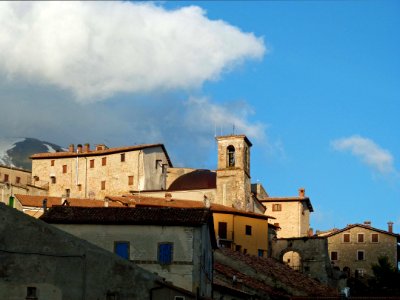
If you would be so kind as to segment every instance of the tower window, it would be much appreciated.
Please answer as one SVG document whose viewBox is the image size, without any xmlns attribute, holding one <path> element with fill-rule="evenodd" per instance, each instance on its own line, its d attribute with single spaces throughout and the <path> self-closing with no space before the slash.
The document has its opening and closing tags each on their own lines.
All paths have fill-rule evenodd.
<svg viewBox="0 0 400 300">
<path fill-rule="evenodd" d="M 231 145 L 227 147 L 227 166 L 230 167 L 234 167 L 235 165 L 235 150 L 234 146 Z"/>
<path fill-rule="evenodd" d="M 125 162 L 125 153 L 122 153 L 120 156 L 121 162 Z"/>
</svg>

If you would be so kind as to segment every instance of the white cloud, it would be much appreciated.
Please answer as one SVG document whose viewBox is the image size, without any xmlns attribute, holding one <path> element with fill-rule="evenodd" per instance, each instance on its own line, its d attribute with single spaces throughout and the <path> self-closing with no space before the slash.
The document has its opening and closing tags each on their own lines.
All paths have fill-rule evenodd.
<svg viewBox="0 0 400 300">
<path fill-rule="evenodd" d="M 352 154 L 360 159 L 369 166 L 380 173 L 385 174 L 395 172 L 394 161 L 393 157 L 389 151 L 382 148 L 370 139 L 362 137 L 358 135 L 355 135 L 347 138 L 337 139 L 331 143 L 332 147 L 336 150 L 345 151 L 350 151 Z"/>
<path fill-rule="evenodd" d="M 191 6 L 169 11 L 152 3 L 109 2 L 0 2 L 0 72 L 6 75 L 11 82 L 24 79 L 36 84 L 51 85 L 73 92 L 79 101 L 88 102 L 106 98 L 118 92 L 140 93 L 157 90 L 188 89 L 199 87 L 204 81 L 218 79 L 220 74 L 246 59 L 252 58 L 259 59 L 265 54 L 265 47 L 262 38 L 258 38 L 220 20 L 215 21 L 207 18 L 204 10 L 195 6 Z"/>
</svg>

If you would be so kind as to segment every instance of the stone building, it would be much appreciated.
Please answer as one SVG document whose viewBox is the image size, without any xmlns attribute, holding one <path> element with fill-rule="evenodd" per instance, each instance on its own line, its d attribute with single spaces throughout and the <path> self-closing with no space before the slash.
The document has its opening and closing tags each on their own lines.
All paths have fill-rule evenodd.
<svg viewBox="0 0 400 300">
<path fill-rule="evenodd" d="M 183 299 L 199 299 L 194 293 L 167 283 L 160 277 L 151 272 L 147 271 L 128 261 L 119 257 L 112 253 L 69 234 L 41 221 L 26 215 L 12 208 L 0 203 L 0 233 L 1 237 L 0 246 L 0 300 L 29 299 L 74 300 L 78 299 L 131 300 L 135 299 L 139 300 L 162 299 L 170 300 Z"/>
<path fill-rule="evenodd" d="M 363 224 L 355 224 L 349 225 L 340 230 L 336 229 L 327 234 L 321 234 L 328 239 L 328 249 L 332 265 L 347 273 L 351 276 L 357 275 L 361 276 L 368 275 L 373 275 L 371 265 L 377 263 L 380 256 L 387 256 L 391 264 L 397 268 L 399 258 L 397 257 L 398 245 L 400 241 L 400 235 L 393 233 L 393 223 L 389 222 L 388 231 L 383 230 L 372 227 L 370 222 L 368 221 Z"/>
<path fill-rule="evenodd" d="M 47 213 L 43 215 L 41 219 L 63 230 L 120 256 L 151 272 L 155 273 L 179 287 L 205 297 L 212 297 L 212 276 L 213 250 L 216 246 L 213 228 L 212 214 L 209 209 L 201 208 L 143 207 L 128 208 L 112 207 L 82 207 L 54 206 Z"/>
<path fill-rule="evenodd" d="M 277 237 L 282 238 L 305 237 L 310 235 L 310 213 L 314 211 L 310 199 L 305 194 L 305 189 L 301 188 L 300 187 L 298 197 L 259 197 L 260 202 L 265 206 L 268 214 L 275 218 L 272 222 L 275 225 L 281 227 L 277 232 Z"/>
<path fill-rule="evenodd" d="M 46 182 L 48 186 L 48 196 L 61 196 L 79 198 L 104 199 L 105 195 L 121 195 L 126 194 L 133 190 L 137 191 L 144 190 L 165 189 L 165 176 L 167 167 L 173 167 L 163 144 L 153 144 L 114 148 L 108 148 L 104 145 L 97 145 L 95 150 L 91 150 L 89 144 L 85 144 L 83 148 L 80 144 L 75 151 L 74 145 L 70 145 L 68 151 L 52 153 L 40 153 L 32 155 L 32 182 Z"/>
<path fill-rule="evenodd" d="M 47 194 L 47 188 L 49 187 L 44 184 L 43 186 L 37 185 L 32 184 L 31 177 L 31 172 L 27 170 L 3 165 L 0 165 L 0 202 L 2 202 L 14 206 L 12 197 L 10 203 L 10 198 L 15 194 L 24 194 L 39 195 L 43 195 Z"/>
</svg>

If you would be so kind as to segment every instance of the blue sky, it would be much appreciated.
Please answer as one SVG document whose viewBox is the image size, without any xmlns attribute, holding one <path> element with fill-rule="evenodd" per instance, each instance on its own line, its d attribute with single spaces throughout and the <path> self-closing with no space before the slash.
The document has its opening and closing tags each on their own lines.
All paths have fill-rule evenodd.
<svg viewBox="0 0 400 300">
<path fill-rule="evenodd" d="M 0 92 L 0 102 L 3 110 L 9 112 L 0 122 L 5 137 L 36 137 L 65 146 L 71 143 L 106 143 L 111 146 L 164 142 L 175 165 L 214 169 L 216 164 L 214 133 L 231 134 L 235 125 L 235 133 L 245 133 L 253 143 L 251 167 L 252 182 L 261 182 L 271 196 L 295 196 L 299 187 L 304 187 L 313 204 L 311 227 L 321 230 L 369 220 L 378 228 L 387 229 L 387 221 L 395 222 L 394 230 L 398 232 L 400 227 L 399 125 L 400 99 L 400 3 L 395 1 L 202 1 L 196 2 L 175 1 L 149 3 L 110 2 L 68 3 L 0 3 Z"/>
</svg>

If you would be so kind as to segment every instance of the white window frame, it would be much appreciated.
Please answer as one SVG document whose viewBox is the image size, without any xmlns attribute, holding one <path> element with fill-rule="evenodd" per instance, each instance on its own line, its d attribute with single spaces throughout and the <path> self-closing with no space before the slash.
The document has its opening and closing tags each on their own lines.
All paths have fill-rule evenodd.
<svg viewBox="0 0 400 300">
<path fill-rule="evenodd" d="M 346 243 L 351 243 L 351 234 L 349 233 L 343 233 L 342 238 L 342 242 L 348 244 Z M 345 235 L 349 235 L 349 242 L 346 242 L 344 237 Z"/>
<path fill-rule="evenodd" d="M 379 234 L 378 233 L 371 233 L 371 240 L 370 238 L 371 243 L 375 244 L 379 243 L 380 237 L 379 239 Z M 378 238 L 377 241 L 378 242 L 373 242 L 372 237 L 374 234 L 376 234 Z"/>
<path fill-rule="evenodd" d="M 357 233 L 357 243 L 364 243 L 366 242 L 365 237 L 365 233 Z M 363 236 L 363 241 L 361 242 L 359 240 L 359 236 Z"/>
</svg>

